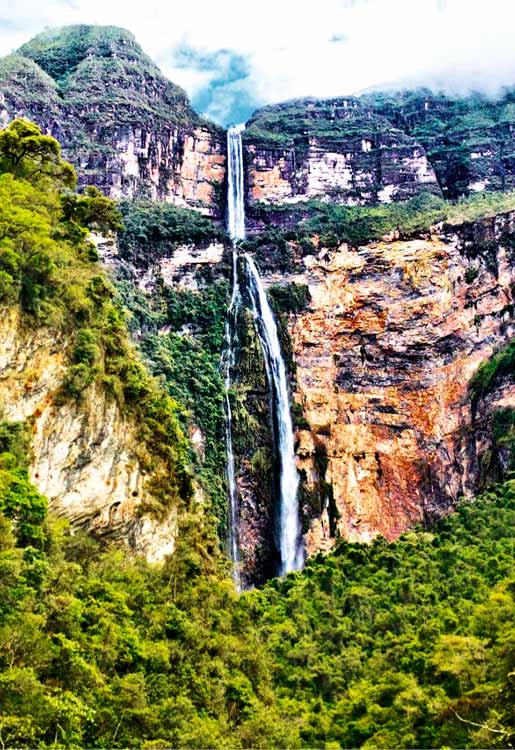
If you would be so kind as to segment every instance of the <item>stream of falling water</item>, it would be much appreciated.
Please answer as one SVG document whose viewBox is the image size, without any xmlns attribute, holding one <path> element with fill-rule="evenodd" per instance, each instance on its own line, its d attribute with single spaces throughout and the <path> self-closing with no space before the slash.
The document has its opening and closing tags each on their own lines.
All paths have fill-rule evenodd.
<svg viewBox="0 0 515 750">
<path fill-rule="evenodd" d="M 235 364 L 235 356 L 237 345 L 237 318 L 241 297 L 238 280 L 237 257 L 237 242 L 245 238 L 244 187 L 243 178 L 244 174 L 243 165 L 241 133 L 245 125 L 239 125 L 229 129 L 227 136 L 228 166 L 227 225 L 232 244 L 232 293 L 224 330 L 224 348 L 223 359 L 224 381 L 224 393 L 227 463 L 226 469 L 229 494 L 229 516 L 228 520 L 229 540 L 229 553 L 233 566 L 233 579 L 237 590 L 241 588 L 239 533 L 238 493 L 236 482 L 232 427 L 232 412 L 229 393 L 232 370 Z"/>
<path fill-rule="evenodd" d="M 256 330 L 263 352 L 269 386 L 271 390 L 274 413 L 274 428 L 279 470 L 279 498 L 276 515 L 276 543 L 280 556 L 279 575 L 302 567 L 304 561 L 298 503 L 298 475 L 295 463 L 293 431 L 290 409 L 286 370 L 280 347 L 276 324 L 256 266 L 250 256 L 244 255 L 247 269 L 246 283 Z M 229 549 L 233 567 L 233 577 L 236 587 L 241 589 L 239 533 L 238 495 L 235 473 L 232 427 L 232 414 L 229 392 L 237 347 L 237 316 L 242 298 L 238 278 L 238 242 L 245 238 L 244 171 L 241 133 L 245 129 L 242 124 L 229 129 L 227 138 L 228 166 L 227 226 L 233 245 L 233 282 L 231 298 L 225 328 L 225 343 L 223 359 L 225 379 L 225 399 L 227 466 L 227 475 L 229 491 Z"/>
<path fill-rule="evenodd" d="M 253 260 L 249 255 L 245 255 L 248 272 L 248 290 L 251 301 L 251 308 L 264 356 L 268 380 L 272 393 L 272 401 L 274 408 L 276 440 L 279 463 L 279 479 L 280 499 L 276 521 L 276 530 L 278 546 L 280 554 L 280 576 L 290 571 L 300 569 L 304 562 L 304 553 L 302 545 L 298 501 L 298 475 L 295 462 L 293 427 L 291 418 L 286 370 L 280 347 L 276 323 L 258 272 Z"/>
</svg>

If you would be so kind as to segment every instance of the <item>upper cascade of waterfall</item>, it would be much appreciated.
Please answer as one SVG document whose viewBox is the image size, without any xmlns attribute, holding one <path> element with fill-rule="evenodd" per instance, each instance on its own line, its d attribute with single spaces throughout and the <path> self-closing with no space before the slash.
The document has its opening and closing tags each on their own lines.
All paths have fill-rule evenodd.
<svg viewBox="0 0 515 750">
<path fill-rule="evenodd" d="M 235 243 L 245 238 L 245 219 L 243 151 L 241 134 L 245 129 L 245 124 L 239 124 L 229 128 L 227 135 L 228 165 L 227 223 L 227 227 L 230 238 Z"/>
<path fill-rule="evenodd" d="M 233 244 L 232 261 L 232 290 L 228 313 L 225 324 L 223 361 L 225 390 L 224 405 L 226 427 L 225 431 L 226 435 L 227 463 L 226 469 L 229 494 L 228 540 L 230 557 L 233 564 L 233 579 L 237 590 L 241 589 L 239 535 L 238 491 L 236 476 L 233 440 L 232 410 L 229 392 L 231 385 L 231 376 L 235 363 L 235 354 L 238 343 L 236 320 L 241 299 L 238 278 L 236 242 L 245 238 L 244 182 L 243 163 L 243 154 L 241 134 L 245 127 L 242 123 L 229 129 L 227 135 L 228 167 L 227 228 Z"/>
</svg>

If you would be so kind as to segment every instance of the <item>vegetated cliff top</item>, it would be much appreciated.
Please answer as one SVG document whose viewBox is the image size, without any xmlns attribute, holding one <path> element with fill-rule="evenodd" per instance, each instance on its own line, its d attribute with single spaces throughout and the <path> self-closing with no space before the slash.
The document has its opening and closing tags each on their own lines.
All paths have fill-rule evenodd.
<svg viewBox="0 0 515 750">
<path fill-rule="evenodd" d="M 502 95 L 495 99 L 475 91 L 467 96 L 454 96 L 424 88 L 396 90 L 381 90 L 366 92 L 360 95 L 328 98 L 304 97 L 264 106 L 255 111 L 248 122 L 247 130 L 258 127 L 264 130 L 276 130 L 279 120 L 287 120 L 298 123 L 297 129 L 290 128 L 290 132 L 296 133 L 300 126 L 308 125 L 315 131 L 324 123 L 334 122 L 338 128 L 338 120 L 359 116 L 369 118 L 374 115 L 386 117 L 392 126 L 406 131 L 411 135 L 422 122 L 426 123 L 428 132 L 438 133 L 438 127 L 453 123 L 456 127 L 491 126 L 498 124 L 515 124 L 515 87 L 503 91 Z M 476 116 L 462 122 L 460 118 L 471 114 Z"/>
<path fill-rule="evenodd" d="M 332 139 L 353 138 L 365 138 L 373 132 L 380 132 L 384 134 L 396 132 L 399 138 L 403 138 L 404 134 L 386 118 L 362 107 L 356 97 L 345 97 L 324 100 L 308 97 L 266 106 L 256 111 L 249 120 L 245 134 L 245 138 L 254 140 L 260 136 L 265 141 L 269 140 L 279 145 L 286 145 L 299 138 L 309 136 Z"/>
<path fill-rule="evenodd" d="M 120 122 L 146 124 L 152 121 L 169 124 L 197 124 L 202 120 L 192 109 L 185 91 L 165 78 L 157 66 L 143 51 L 130 32 L 114 26 L 73 25 L 44 31 L 22 46 L 16 53 L 0 60 L 0 87 L 8 104 L 18 109 L 23 106 L 33 108 L 35 104 L 46 105 L 45 112 L 60 111 L 61 116 L 84 114 L 80 109 L 86 107 L 91 119 L 106 114 Z"/>
<path fill-rule="evenodd" d="M 54 79 L 59 80 L 74 72 L 85 59 L 92 56 L 105 58 L 118 57 L 138 63 L 145 63 L 159 72 L 156 66 L 141 50 L 132 33 L 119 27 L 107 26 L 74 25 L 46 30 L 36 36 L 20 48 L 19 53 L 32 59 Z"/>
<path fill-rule="evenodd" d="M 320 137 L 344 135 L 359 135 L 360 129 L 364 139 L 369 132 L 380 138 L 386 134 L 401 133 L 412 138 L 425 149 L 445 197 L 452 199 L 480 190 L 503 190 L 515 187 L 515 87 L 506 89 L 496 100 L 477 92 L 463 97 L 433 92 L 428 89 L 377 91 L 368 92 L 356 97 L 351 96 L 327 99 L 303 98 L 261 108 L 250 117 L 245 137 L 247 141 L 266 146 L 280 146 L 295 145 L 310 136 Z"/>
</svg>

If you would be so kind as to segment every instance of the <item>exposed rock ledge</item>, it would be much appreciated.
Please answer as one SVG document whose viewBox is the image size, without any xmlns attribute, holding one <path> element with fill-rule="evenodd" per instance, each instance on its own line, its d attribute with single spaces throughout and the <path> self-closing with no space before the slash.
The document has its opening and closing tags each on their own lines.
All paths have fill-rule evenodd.
<svg viewBox="0 0 515 750">
<path fill-rule="evenodd" d="M 32 454 L 30 460 L 30 479 L 48 499 L 52 511 L 69 519 L 74 526 L 84 527 L 97 536 L 123 540 L 154 563 L 173 551 L 176 534 L 176 514 L 173 510 L 163 522 L 139 513 L 141 504 L 149 498 L 136 454 L 135 426 L 120 411 L 115 401 L 108 398 L 102 389 L 96 388 L 83 402 L 55 399 L 65 372 L 66 340 L 50 329 L 40 328 L 34 329 L 24 326 L 17 310 L 2 311 L 0 322 L 0 415 L 10 421 L 28 420 L 32 427 Z"/>
</svg>

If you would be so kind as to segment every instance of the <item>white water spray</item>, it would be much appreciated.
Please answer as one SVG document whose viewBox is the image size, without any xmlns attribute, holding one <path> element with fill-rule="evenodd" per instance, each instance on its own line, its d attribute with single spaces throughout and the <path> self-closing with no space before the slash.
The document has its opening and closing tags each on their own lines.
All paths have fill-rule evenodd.
<svg viewBox="0 0 515 750">
<path fill-rule="evenodd" d="M 241 588 L 239 534 L 238 494 L 236 481 L 232 429 L 232 412 L 229 393 L 232 370 L 235 364 L 235 356 L 237 345 L 237 316 L 241 298 L 238 281 L 237 264 L 237 242 L 245 237 L 244 188 L 244 179 L 241 133 L 245 125 L 239 125 L 229 129 L 227 135 L 228 171 L 227 226 L 233 244 L 232 255 L 232 293 L 224 330 L 224 351 L 222 360 L 223 364 L 225 393 L 224 397 L 226 432 L 227 465 L 226 469 L 229 494 L 229 516 L 228 520 L 229 540 L 229 553 L 233 566 L 233 579 L 237 589 Z"/>
<path fill-rule="evenodd" d="M 245 128 L 245 124 L 241 124 L 229 128 L 227 136 L 228 162 L 228 201 L 227 216 L 228 232 L 234 244 L 245 238 L 245 221 L 244 188 L 243 150 L 241 134 Z"/>
</svg>

